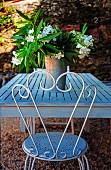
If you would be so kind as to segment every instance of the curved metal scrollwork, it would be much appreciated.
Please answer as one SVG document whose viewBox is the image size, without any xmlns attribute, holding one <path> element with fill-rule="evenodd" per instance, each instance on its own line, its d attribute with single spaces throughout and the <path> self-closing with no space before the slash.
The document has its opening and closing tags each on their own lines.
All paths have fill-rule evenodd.
<svg viewBox="0 0 111 170">
<path fill-rule="evenodd" d="M 92 84 L 91 84 L 87 86 L 86 86 L 83 93 L 83 97 L 86 99 L 90 97 L 92 92 L 91 86 L 92 87 L 96 88 L 96 86 Z M 86 96 L 86 91 L 88 94 Z"/>
<path fill-rule="evenodd" d="M 83 97 L 87 99 L 88 98 L 91 96 L 92 90 L 90 87 L 93 87 L 94 89 L 94 95 L 92 99 L 92 101 L 88 110 L 85 118 L 81 129 L 76 142 L 73 150 L 73 154 L 75 155 L 75 150 L 79 141 L 79 140 L 84 128 L 88 117 L 92 107 L 96 97 L 97 91 L 97 89 L 95 85 L 91 84 L 92 85 L 88 85 L 85 89 L 83 95 Z M 89 89 L 89 92 L 87 96 L 85 96 L 85 90 L 86 90 Z"/>
<path fill-rule="evenodd" d="M 88 85 L 86 88 L 85 85 L 83 78 L 79 74 L 72 72 L 66 72 L 62 74 L 55 80 L 53 76 L 51 74 L 44 70 L 37 70 L 30 74 L 28 78 L 26 84 L 26 88 L 24 85 L 18 84 L 13 87 L 12 91 L 12 95 L 16 105 L 23 120 L 28 131 L 32 141 L 36 150 L 36 154 L 32 153 L 33 156 L 37 156 L 49 159 L 54 159 L 55 157 L 58 158 L 58 154 L 59 150 L 60 147 L 66 132 L 72 119 L 74 114 L 76 110 L 80 100 L 82 96 L 86 99 L 90 97 L 92 95 L 92 91 L 94 94 L 93 98 L 92 96 L 92 101 L 87 113 L 87 114 L 78 137 L 73 150 L 73 154 L 75 157 L 75 150 L 79 141 L 81 135 L 88 117 L 95 99 L 97 91 L 96 86 L 92 85 Z M 52 142 L 50 138 L 50 136 L 44 123 L 42 117 L 40 113 L 37 105 L 32 94 L 29 86 L 29 82 L 31 78 L 35 73 L 38 73 L 47 74 L 51 77 L 53 82 L 52 87 L 48 89 L 43 87 L 42 84 L 42 80 L 40 83 L 40 88 L 43 90 L 49 91 L 53 89 L 55 87 L 61 92 L 69 92 L 72 88 L 72 86 L 70 82 L 69 83 L 69 88 L 65 90 L 60 89 L 58 86 L 58 82 L 62 77 L 63 76 L 70 74 L 71 74 L 78 77 L 81 80 L 82 84 L 82 88 L 80 92 L 79 96 L 74 107 L 70 116 L 68 122 L 62 135 L 59 142 L 57 147 L 56 150 L 54 148 Z M 19 106 L 15 98 L 14 91 L 16 87 L 20 87 L 19 92 L 20 97 L 24 98 L 28 98 L 30 96 L 35 107 L 37 113 L 40 119 L 45 131 L 51 147 L 52 149 L 53 155 L 49 154 L 52 152 L 50 151 L 45 151 L 43 155 L 39 155 L 38 150 L 31 133 L 25 121 L 25 119 Z M 61 153 L 59 156 L 61 159 L 65 159 L 67 156 L 67 154 L 65 152 L 61 151 Z M 24 96 L 21 92 L 21 90 L 23 87 L 25 91 L 26 89 L 27 94 L 25 95 Z M 81 152 L 81 149 L 77 154 L 78 156 Z M 92 86 L 94 90 L 91 89 Z"/>
<path fill-rule="evenodd" d="M 69 89 L 67 89 L 63 90 L 58 87 L 58 81 L 64 76 L 70 74 L 72 74 L 79 77 L 81 79 L 83 88 L 82 91 L 82 93 L 84 88 L 85 84 L 84 86 L 84 81 L 82 77 L 82 76 L 79 75 L 79 74 L 72 72 L 66 72 L 62 74 L 55 80 L 53 76 L 48 72 L 44 70 L 39 70 L 32 72 L 29 76 L 26 83 L 26 85 L 29 89 L 29 82 L 31 77 L 36 73 L 40 73 L 49 75 L 52 79 L 53 83 L 52 82 L 52 87 L 50 88 L 46 88 L 42 87 L 42 80 L 40 83 L 40 88 L 45 91 L 49 91 L 53 89 L 55 87 L 61 92 L 67 92 L 71 90 L 72 88 L 72 86 L 70 82 L 69 83 Z"/>
<path fill-rule="evenodd" d="M 27 93 L 27 94 L 23 96 L 21 93 L 21 89 L 19 89 L 19 93 L 20 97 L 25 98 L 25 99 L 29 97 L 30 92 L 28 88 L 21 84 L 17 84 L 13 86 L 12 91 L 12 96 L 17 107 L 19 112 L 26 127 L 30 136 L 36 151 L 36 154 L 32 154 L 35 156 L 39 155 L 38 154 L 38 150 L 33 138 L 31 133 L 26 122 L 22 112 L 19 105 L 18 104 L 15 97 L 14 91 L 17 87 L 21 88 L 20 87 L 25 89 Z"/>
<path fill-rule="evenodd" d="M 52 82 L 52 87 L 47 89 L 47 88 L 42 87 L 42 80 L 40 83 L 40 87 L 42 90 L 49 91 L 53 89 L 56 85 L 56 82 L 54 78 L 49 72 L 42 70 L 38 70 L 33 72 L 29 75 L 29 76 L 26 83 L 26 84 L 29 89 L 29 82 L 31 77 L 36 73 L 40 73 L 49 75 L 52 79 L 53 83 Z"/>
</svg>

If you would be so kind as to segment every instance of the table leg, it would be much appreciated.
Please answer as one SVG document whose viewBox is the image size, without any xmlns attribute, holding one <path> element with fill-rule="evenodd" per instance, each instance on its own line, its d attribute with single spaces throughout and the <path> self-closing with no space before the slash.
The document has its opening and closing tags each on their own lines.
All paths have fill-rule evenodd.
<svg viewBox="0 0 111 170">
<path fill-rule="evenodd" d="M 32 134 L 35 134 L 35 118 L 29 117 L 31 118 L 25 118 L 26 120 L 26 122 Z M 21 117 L 20 119 L 20 126 L 21 132 L 27 133 L 25 132 L 27 132 L 26 129 L 25 125 Z"/>
<path fill-rule="evenodd" d="M 35 118 L 32 118 L 33 123 L 32 124 L 32 133 L 35 134 Z"/>
<path fill-rule="evenodd" d="M 87 133 L 90 133 L 90 119 L 88 118 L 86 123 L 84 129 Z"/>
<path fill-rule="evenodd" d="M 73 135 L 74 133 L 74 118 L 72 118 L 71 121 L 71 129 Z M 69 118 L 66 118 L 66 125 L 68 122 Z"/>
<path fill-rule="evenodd" d="M 21 117 L 20 120 L 20 126 L 21 132 L 27 133 L 26 132 L 26 128 L 24 123 Z"/>
<path fill-rule="evenodd" d="M 39 128 L 41 124 L 42 124 L 40 118 L 38 116 L 37 120 L 37 124 Z"/>
<path fill-rule="evenodd" d="M 72 118 L 71 121 L 71 126 L 72 134 L 74 134 L 74 118 Z"/>
</svg>

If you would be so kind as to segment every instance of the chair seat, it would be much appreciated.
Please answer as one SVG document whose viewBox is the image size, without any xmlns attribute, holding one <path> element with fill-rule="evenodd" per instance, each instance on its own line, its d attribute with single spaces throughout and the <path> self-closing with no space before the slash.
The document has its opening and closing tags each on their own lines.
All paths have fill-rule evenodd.
<svg viewBox="0 0 111 170">
<path fill-rule="evenodd" d="M 32 136 L 35 142 L 36 146 L 38 149 L 38 154 L 37 154 L 36 158 L 39 159 L 43 160 L 58 161 L 64 161 L 74 159 L 81 156 L 82 155 L 87 151 L 88 145 L 86 141 L 82 138 L 80 138 L 73 156 L 73 149 L 76 142 L 78 136 L 74 135 L 70 133 L 66 133 L 58 150 L 57 155 L 58 156 L 53 157 L 54 155 L 54 153 L 52 149 L 49 141 L 47 137 L 46 133 L 37 133 L 33 135 Z M 24 142 L 22 146 L 24 151 L 26 152 L 26 154 L 33 156 L 35 156 L 36 154 L 37 153 L 35 148 L 30 137 L 28 137 Z M 49 134 L 54 150 L 55 152 L 57 148 L 57 147 L 63 133 L 61 132 L 51 132 L 47 133 Z"/>
</svg>

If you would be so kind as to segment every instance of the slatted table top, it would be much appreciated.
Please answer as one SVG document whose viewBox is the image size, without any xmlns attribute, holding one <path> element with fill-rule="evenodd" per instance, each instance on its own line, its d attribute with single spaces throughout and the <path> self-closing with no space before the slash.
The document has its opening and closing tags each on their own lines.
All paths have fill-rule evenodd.
<svg viewBox="0 0 111 170">
<path fill-rule="evenodd" d="M 74 75 L 67 75 L 66 82 L 66 87 L 69 87 L 69 83 L 70 81 L 72 85 L 72 89 L 71 91 L 66 93 L 56 92 L 49 92 L 45 91 L 44 93 L 40 87 L 40 83 L 42 79 L 42 86 L 45 86 L 45 75 L 41 74 L 36 74 L 33 78 L 30 84 L 30 88 L 33 89 L 33 95 L 35 99 L 35 100 L 38 104 L 38 106 L 45 108 L 61 107 L 61 109 L 69 107 L 71 107 L 76 103 L 79 93 L 80 93 L 81 83 Z M 93 109 L 94 107 L 93 112 L 90 117 L 100 117 L 111 118 L 111 89 L 109 88 L 105 85 L 99 80 L 91 74 L 89 73 L 80 73 L 80 74 L 84 79 L 86 86 L 90 84 L 92 84 L 96 85 L 97 89 L 97 95 L 94 104 Z M 29 74 L 18 74 L 4 86 L 0 89 L 0 104 L 1 110 L 0 108 L 1 116 L 4 117 L 8 116 L 10 117 L 7 112 L 9 108 L 13 111 L 15 104 L 12 98 L 12 87 L 16 84 L 21 84 L 25 85 L 28 75 Z M 30 96 L 28 99 L 25 99 L 21 98 L 18 94 L 17 99 L 19 103 L 23 108 L 27 108 L 27 106 L 30 110 L 33 106 Z M 80 109 L 87 107 L 89 100 L 88 101 L 83 98 L 81 98 L 79 105 Z M 22 90 L 22 94 L 25 94 L 26 92 L 23 88 Z M 16 114 L 12 113 L 12 117 L 14 116 L 18 116 L 18 114 Z M 84 115 L 80 112 L 80 116 Z"/>
</svg>

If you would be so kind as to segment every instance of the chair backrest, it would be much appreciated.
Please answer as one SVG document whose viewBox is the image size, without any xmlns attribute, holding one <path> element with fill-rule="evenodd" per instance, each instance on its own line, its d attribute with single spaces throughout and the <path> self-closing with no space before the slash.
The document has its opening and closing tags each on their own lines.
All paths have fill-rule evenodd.
<svg viewBox="0 0 111 170">
<path fill-rule="evenodd" d="M 26 82 L 26 86 L 19 84 L 14 85 L 13 89 L 12 90 L 12 95 L 15 103 L 22 118 L 28 131 L 33 144 L 36 150 L 36 153 L 34 153 L 34 156 L 36 156 L 40 153 L 38 153 L 38 149 L 36 145 L 32 134 L 28 126 L 25 118 L 21 108 L 19 105 L 19 103 L 16 99 L 19 94 L 21 98 L 27 99 L 30 97 L 35 108 L 37 117 L 39 117 L 41 122 L 43 126 L 49 142 L 55 157 L 56 156 L 60 146 L 61 145 L 68 128 L 72 118 L 76 110 L 81 99 L 81 98 L 85 98 L 86 100 L 83 101 L 87 101 L 89 97 L 91 100 L 91 102 L 85 117 L 82 127 L 80 131 L 73 149 L 73 153 L 74 153 L 84 128 L 88 117 L 94 102 L 96 95 L 97 90 L 94 84 L 93 86 L 92 84 L 85 87 L 85 83 L 83 79 L 79 74 L 72 72 L 66 72 L 62 74 L 55 80 L 51 74 L 44 70 L 39 70 L 35 71 L 30 74 L 29 75 Z M 52 77 L 53 83 L 53 84 L 51 88 L 47 89 L 44 89 L 46 88 L 42 86 L 42 81 L 35 81 L 39 83 L 41 90 L 46 91 L 50 91 L 56 86 L 59 92 L 63 93 L 67 93 L 72 90 L 72 86 L 70 82 L 69 83 L 69 88 L 65 90 L 63 90 L 59 89 L 58 85 L 58 81 L 63 77 L 61 76 L 69 75 L 73 75 L 78 78 L 79 82 L 82 84 L 80 94 L 79 92 L 78 98 L 75 104 L 71 114 L 69 115 L 69 119 L 65 128 L 61 136 L 60 140 L 56 149 L 54 149 L 49 133 L 45 125 L 40 111 L 39 110 L 37 101 L 34 96 L 35 94 L 35 90 L 33 94 L 33 89 L 34 88 L 30 89 L 30 85 L 34 75 L 37 74 L 41 74 L 45 75 L 47 74 Z M 23 90 L 24 88 L 24 92 Z M 18 90 L 18 93 L 17 92 Z"/>
</svg>

